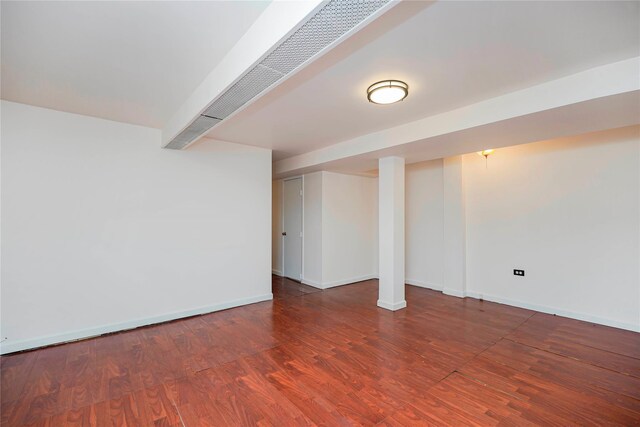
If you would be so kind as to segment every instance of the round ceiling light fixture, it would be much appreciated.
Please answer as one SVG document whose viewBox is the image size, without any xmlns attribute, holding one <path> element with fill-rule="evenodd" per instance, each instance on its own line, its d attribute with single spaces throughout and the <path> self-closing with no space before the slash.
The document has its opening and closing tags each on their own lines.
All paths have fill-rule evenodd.
<svg viewBox="0 0 640 427">
<path fill-rule="evenodd" d="M 377 104 L 391 104 L 405 99 L 408 95 L 408 85 L 402 81 L 396 80 L 384 80 L 372 84 L 367 90 L 367 97 L 370 102 Z"/>
</svg>

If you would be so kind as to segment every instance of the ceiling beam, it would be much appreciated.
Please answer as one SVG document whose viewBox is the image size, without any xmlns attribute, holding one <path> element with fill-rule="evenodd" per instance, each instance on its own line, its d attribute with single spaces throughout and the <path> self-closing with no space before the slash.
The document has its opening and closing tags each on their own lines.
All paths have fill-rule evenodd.
<svg viewBox="0 0 640 427">
<path fill-rule="evenodd" d="M 329 0 L 323 1 L 284 2 L 277 1 L 270 5 L 239 42 L 190 97 L 169 122 L 163 131 L 163 147 L 175 149 L 186 148 L 223 120 L 229 119 L 283 82 L 382 15 L 399 3 L 389 0 Z"/>
<path fill-rule="evenodd" d="M 548 131 L 554 128 L 560 137 L 563 132 L 581 133 L 640 123 L 640 56 L 602 66 L 447 112 L 351 139 L 318 150 L 274 162 L 274 177 L 279 178 L 310 171 L 350 166 L 359 163 L 361 169 L 373 164 L 370 160 L 389 155 L 411 155 L 422 160 L 446 157 L 476 151 L 480 143 L 485 144 L 491 136 L 507 145 L 529 142 L 537 135 L 544 136 L 536 140 L 552 138 Z M 513 138 L 507 141 L 500 137 L 500 132 L 511 128 L 528 131 L 528 135 L 509 133 Z M 440 143 L 463 135 L 465 143 Z M 490 148 L 498 148 L 496 144 L 491 144 Z"/>
<path fill-rule="evenodd" d="M 166 146 L 169 142 L 203 112 L 209 104 L 236 80 L 262 58 L 270 49 L 291 32 L 311 13 L 321 4 L 323 0 L 307 0 L 303 1 L 273 1 L 217 66 L 210 73 L 173 115 L 162 130 L 162 147 Z"/>
</svg>

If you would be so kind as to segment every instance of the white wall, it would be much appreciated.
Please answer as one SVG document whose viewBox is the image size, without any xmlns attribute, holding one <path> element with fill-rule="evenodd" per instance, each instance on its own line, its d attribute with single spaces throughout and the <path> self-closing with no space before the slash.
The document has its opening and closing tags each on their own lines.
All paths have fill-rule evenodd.
<svg viewBox="0 0 640 427">
<path fill-rule="evenodd" d="M 444 234 L 445 243 L 454 235 L 463 237 L 465 250 L 456 258 L 467 264 L 457 269 L 467 274 L 461 294 L 633 330 L 640 330 L 640 127 L 632 127 L 500 149 L 490 156 L 486 165 L 484 158 L 474 153 L 462 157 L 462 209 L 454 209 L 465 213 L 464 221 L 452 226 L 448 237 L 438 213 L 448 204 L 443 189 L 443 163 L 432 162 L 410 165 L 407 170 L 406 216 L 407 220 L 407 283 L 423 286 L 428 277 L 434 277 L 435 285 L 429 283 L 425 286 L 436 289 L 441 285 L 443 258 L 436 255 L 438 251 L 446 252 L 436 236 Z M 525 269 L 525 277 L 514 277 L 512 269 Z M 457 166 L 456 159 L 444 159 Z"/>
<path fill-rule="evenodd" d="M 326 288 L 377 277 L 377 179 L 329 172 L 316 172 L 303 176 L 304 202 L 303 283 L 322 288 Z M 274 208 L 274 215 L 279 214 L 279 219 L 274 219 L 273 238 L 273 252 L 282 254 L 282 241 L 278 224 L 282 224 L 282 213 Z M 282 258 L 274 254 L 272 271 L 277 274 L 282 271 Z M 281 195 L 274 190 L 274 204 L 282 204 Z M 282 187 L 282 179 L 273 182 L 274 189 Z"/>
<path fill-rule="evenodd" d="M 8 337 L 1 351 L 6 352 L 77 338 L 271 298 L 270 264 L 271 260 L 271 155 L 269 150 L 218 142 L 204 142 L 184 151 L 160 150 L 160 131 L 151 129 L 2 101 L 2 336 Z"/>
<path fill-rule="evenodd" d="M 324 288 L 341 285 L 377 277 L 377 179 L 373 178 L 328 172 L 323 172 L 322 197 L 322 283 Z"/>
<path fill-rule="evenodd" d="M 443 286 L 443 184 L 443 176 L 442 159 L 406 165 L 405 186 L 405 274 L 407 283 L 432 289 L 442 290 Z"/>
<path fill-rule="evenodd" d="M 466 187 L 467 237 L 467 292 L 472 295 L 640 331 L 640 127 L 633 127 L 576 137 L 519 146 L 499 150 L 489 158 L 487 168 L 483 158 L 474 153 L 464 156 L 464 171 Z M 525 277 L 515 277 L 512 272 L 514 268 L 525 270 Z"/>
</svg>

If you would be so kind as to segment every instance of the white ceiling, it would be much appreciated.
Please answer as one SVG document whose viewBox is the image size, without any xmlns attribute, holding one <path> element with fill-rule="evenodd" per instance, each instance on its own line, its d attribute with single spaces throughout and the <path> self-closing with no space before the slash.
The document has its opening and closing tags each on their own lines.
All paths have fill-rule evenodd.
<svg viewBox="0 0 640 427">
<path fill-rule="evenodd" d="M 22 103 L 152 127 L 161 128 L 176 109 L 233 46 L 268 5 L 269 1 L 220 1 L 204 2 L 192 1 L 148 2 L 1 2 L 1 94 L 3 99 Z"/>
<path fill-rule="evenodd" d="M 240 112 L 215 127 L 207 136 L 228 141 L 273 148 L 275 160 L 310 151 L 358 136 L 412 121 L 605 64 L 640 55 L 640 2 L 491 2 L 409 2 L 400 4 L 368 27 Z M 410 96 L 400 104 L 380 106 L 367 103 L 365 92 L 368 85 L 384 78 L 402 79 L 410 85 Z"/>
</svg>

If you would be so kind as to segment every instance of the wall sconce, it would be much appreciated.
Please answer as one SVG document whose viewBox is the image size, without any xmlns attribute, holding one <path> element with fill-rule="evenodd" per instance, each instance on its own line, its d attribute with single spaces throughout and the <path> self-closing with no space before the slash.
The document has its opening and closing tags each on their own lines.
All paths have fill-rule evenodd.
<svg viewBox="0 0 640 427">
<path fill-rule="evenodd" d="M 484 150 L 477 153 L 485 158 L 485 168 L 488 168 L 488 159 L 489 155 L 493 154 L 495 150 L 493 149 L 488 149 Z"/>
</svg>

